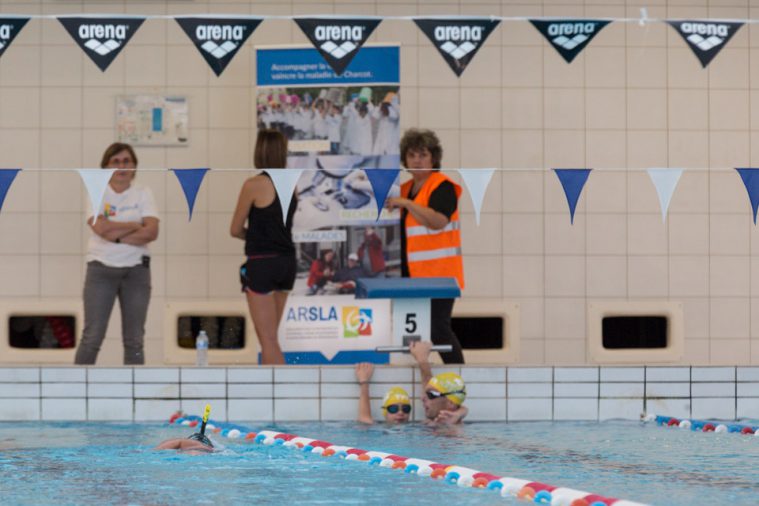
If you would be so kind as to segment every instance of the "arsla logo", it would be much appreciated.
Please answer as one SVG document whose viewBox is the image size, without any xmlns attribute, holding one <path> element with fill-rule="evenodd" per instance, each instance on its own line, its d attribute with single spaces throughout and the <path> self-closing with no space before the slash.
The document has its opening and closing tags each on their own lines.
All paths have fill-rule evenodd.
<svg viewBox="0 0 759 506">
<path fill-rule="evenodd" d="M 98 54 L 103 56 L 119 48 L 126 39 L 129 26 L 124 24 L 118 25 L 113 24 L 103 25 L 101 24 L 93 25 L 81 24 L 77 32 L 80 39 L 86 40 L 83 45 Z"/>
<path fill-rule="evenodd" d="M 289 308 L 286 317 L 286 321 L 299 322 L 330 321 L 337 321 L 337 312 L 334 305 L 327 308 L 319 306 L 299 306 Z"/>
<path fill-rule="evenodd" d="M 344 338 L 349 338 L 363 336 L 372 336 L 372 309 L 366 308 L 360 308 L 356 306 L 344 306 L 342 313 L 342 319 L 344 334 Z"/>
<path fill-rule="evenodd" d="M 688 23 L 682 23 L 680 28 L 683 34 L 688 34 L 687 39 L 690 43 L 702 50 L 707 51 L 723 43 L 725 39 L 729 36 L 729 26 L 724 24 Z"/>
<path fill-rule="evenodd" d="M 449 54 L 456 59 L 460 59 L 476 49 L 478 44 L 482 40 L 483 30 L 482 26 L 445 26 L 441 25 L 434 28 L 434 37 L 436 41 L 441 42 L 440 49 Z"/>
<path fill-rule="evenodd" d="M 593 36 L 596 26 L 594 23 L 556 23 L 548 26 L 547 32 L 549 37 L 551 37 L 551 42 L 568 50 L 572 50 Z"/>
<path fill-rule="evenodd" d="M 198 41 L 206 41 L 200 47 L 205 51 L 217 58 L 220 59 L 237 49 L 241 41 L 245 39 L 245 29 L 248 27 L 241 25 L 199 25 L 196 29 L 195 36 Z"/>
<path fill-rule="evenodd" d="M 321 43 L 319 48 L 338 60 L 342 58 L 356 49 L 364 38 L 364 27 L 360 26 L 318 25 L 314 31 L 314 38 Z"/>
</svg>

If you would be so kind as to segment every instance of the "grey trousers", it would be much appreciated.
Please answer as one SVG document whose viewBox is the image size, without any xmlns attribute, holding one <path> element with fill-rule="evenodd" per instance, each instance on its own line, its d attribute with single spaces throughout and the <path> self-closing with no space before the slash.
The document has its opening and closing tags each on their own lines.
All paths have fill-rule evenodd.
<svg viewBox="0 0 759 506">
<path fill-rule="evenodd" d="M 87 270 L 83 293 L 84 307 L 84 327 L 74 362 L 80 365 L 89 365 L 94 364 L 103 342 L 116 297 L 119 301 L 122 319 L 122 336 L 124 348 L 124 365 L 144 365 L 144 353 L 143 349 L 146 317 L 151 291 L 150 268 L 141 265 L 122 268 L 106 266 L 98 261 L 92 261 L 87 264 Z"/>
</svg>

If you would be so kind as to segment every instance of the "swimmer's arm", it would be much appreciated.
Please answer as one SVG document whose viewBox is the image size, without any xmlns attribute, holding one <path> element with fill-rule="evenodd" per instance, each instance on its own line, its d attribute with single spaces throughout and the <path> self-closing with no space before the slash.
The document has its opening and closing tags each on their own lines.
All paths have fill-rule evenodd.
<svg viewBox="0 0 759 506">
<path fill-rule="evenodd" d="M 429 359 L 432 343 L 424 341 L 417 341 L 410 344 L 409 352 L 414 358 L 420 370 L 422 387 L 421 395 L 425 396 L 425 389 L 432 376 L 432 371 Z"/>
<path fill-rule="evenodd" d="M 158 450 L 174 450 L 179 449 L 181 445 L 182 439 L 171 439 L 162 442 L 153 449 Z"/>
<path fill-rule="evenodd" d="M 373 424 L 374 421 L 371 415 L 371 411 L 369 393 L 369 386 L 368 382 L 360 384 L 360 388 L 359 411 L 358 421 L 365 424 Z"/>
</svg>

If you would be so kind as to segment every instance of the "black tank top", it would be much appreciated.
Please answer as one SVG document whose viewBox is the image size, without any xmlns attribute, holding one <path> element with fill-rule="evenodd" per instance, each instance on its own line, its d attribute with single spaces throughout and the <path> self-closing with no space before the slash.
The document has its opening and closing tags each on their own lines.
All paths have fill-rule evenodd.
<svg viewBox="0 0 759 506">
<path fill-rule="evenodd" d="M 275 199 L 268 207 L 259 208 L 252 204 L 249 213 L 245 244 L 245 256 L 268 255 L 274 254 L 283 256 L 295 254 L 295 249 L 291 234 L 293 216 L 297 206 L 297 199 L 294 194 L 288 210 L 286 223 L 283 223 L 281 202 L 275 193 Z M 267 172 L 262 173 L 269 179 Z"/>
</svg>

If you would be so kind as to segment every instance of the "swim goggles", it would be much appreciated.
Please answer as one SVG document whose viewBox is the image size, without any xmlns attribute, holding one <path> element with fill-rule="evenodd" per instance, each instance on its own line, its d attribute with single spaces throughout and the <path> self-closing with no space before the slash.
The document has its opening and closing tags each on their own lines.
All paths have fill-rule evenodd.
<svg viewBox="0 0 759 506">
<path fill-rule="evenodd" d="M 393 404 L 385 407 L 386 411 L 391 414 L 396 414 L 401 409 L 405 414 L 409 414 L 411 411 L 411 404 Z"/>
<path fill-rule="evenodd" d="M 442 397 L 450 395 L 459 394 L 466 394 L 466 390 L 462 390 L 447 392 L 442 392 L 435 390 L 426 390 L 426 395 L 429 400 L 435 400 Z"/>
</svg>

